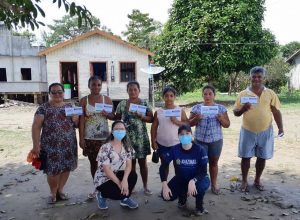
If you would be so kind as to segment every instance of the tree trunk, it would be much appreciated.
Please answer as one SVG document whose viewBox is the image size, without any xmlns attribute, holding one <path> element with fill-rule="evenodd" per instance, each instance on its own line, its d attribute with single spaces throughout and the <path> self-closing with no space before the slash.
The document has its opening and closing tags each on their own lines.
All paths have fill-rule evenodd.
<svg viewBox="0 0 300 220">
<path fill-rule="evenodd" d="M 228 95 L 232 95 L 233 90 L 235 93 L 236 91 L 236 81 L 239 74 L 239 72 L 233 72 L 235 73 L 231 73 L 229 76 L 229 88 Z"/>
</svg>

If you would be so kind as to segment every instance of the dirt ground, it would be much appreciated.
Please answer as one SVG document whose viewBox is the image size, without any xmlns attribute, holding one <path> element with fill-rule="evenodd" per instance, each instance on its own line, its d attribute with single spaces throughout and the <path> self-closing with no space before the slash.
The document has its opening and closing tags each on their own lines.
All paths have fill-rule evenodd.
<svg viewBox="0 0 300 220">
<path fill-rule="evenodd" d="M 241 118 L 234 117 L 229 109 L 231 124 L 230 128 L 224 130 L 224 145 L 219 165 L 219 185 L 222 191 L 221 195 L 217 196 L 208 191 L 205 197 L 205 207 L 209 210 L 209 214 L 199 217 L 193 216 L 194 198 L 188 198 L 188 210 L 179 210 L 176 202 L 164 202 L 159 196 L 161 186 L 158 171 L 159 165 L 152 163 L 148 157 L 150 189 L 155 193 L 151 196 L 145 196 L 141 190 L 141 181 L 140 177 L 133 198 L 139 202 L 139 208 L 135 210 L 128 210 L 119 206 L 118 201 L 108 201 L 109 208 L 106 212 L 99 210 L 95 200 L 90 201 L 86 199 L 88 194 L 92 189 L 92 181 L 90 177 L 88 159 L 82 156 L 81 149 L 79 154 L 78 168 L 72 173 L 65 189 L 71 197 L 68 202 L 60 202 L 52 206 L 46 204 L 46 198 L 50 194 L 44 173 L 35 171 L 26 161 L 27 154 L 31 148 L 31 124 L 36 107 L 30 106 L 15 106 L 0 109 L 0 219 L 51 219 L 55 220 L 64 219 L 141 219 L 145 220 L 152 219 L 160 220 L 171 219 L 294 219 L 300 219 L 300 151 L 299 146 L 300 136 L 299 132 L 300 124 L 300 109 L 282 109 L 284 121 L 285 133 L 284 138 L 275 138 L 275 157 L 268 161 L 262 180 L 267 190 L 260 192 L 251 185 L 249 194 L 240 193 L 235 187 L 240 182 L 230 181 L 232 179 L 240 178 L 240 160 L 237 156 L 237 147 Z M 253 183 L 254 173 L 254 158 L 251 163 L 249 183 Z"/>
</svg>

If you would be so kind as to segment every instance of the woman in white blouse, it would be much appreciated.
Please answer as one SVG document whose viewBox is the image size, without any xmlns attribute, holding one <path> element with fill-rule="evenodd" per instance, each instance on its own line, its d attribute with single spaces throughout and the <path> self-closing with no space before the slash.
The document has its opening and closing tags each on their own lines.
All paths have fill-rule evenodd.
<svg viewBox="0 0 300 220">
<path fill-rule="evenodd" d="M 107 209 L 106 198 L 109 198 L 113 200 L 120 200 L 120 206 L 126 206 L 132 209 L 137 208 L 138 204 L 130 198 L 131 193 L 137 181 L 137 176 L 136 172 L 131 170 L 132 164 L 133 150 L 127 139 L 126 132 L 125 124 L 121 121 L 115 121 L 112 125 L 112 131 L 107 143 L 101 147 L 97 157 L 98 167 L 94 179 L 94 183 L 98 193 L 96 197 L 98 202 L 98 207 L 101 209 Z M 121 168 L 126 167 L 123 169 Z"/>
</svg>

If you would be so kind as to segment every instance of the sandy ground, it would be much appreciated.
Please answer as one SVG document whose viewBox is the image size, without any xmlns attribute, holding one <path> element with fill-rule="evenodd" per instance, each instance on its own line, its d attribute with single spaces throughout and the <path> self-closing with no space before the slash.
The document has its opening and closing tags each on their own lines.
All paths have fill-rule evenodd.
<svg viewBox="0 0 300 220">
<path fill-rule="evenodd" d="M 139 203 L 139 208 L 135 210 L 128 210 L 119 206 L 117 201 L 108 201 L 109 208 L 106 212 L 99 210 L 95 200 L 90 201 L 85 198 L 92 188 L 92 182 L 89 171 L 89 166 L 87 158 L 83 157 L 79 149 L 79 155 L 78 168 L 72 173 L 66 186 L 66 190 L 72 198 L 66 202 L 60 202 L 53 206 L 47 205 L 46 201 L 49 191 L 45 176 L 40 172 L 35 171 L 31 165 L 27 164 L 26 159 L 27 154 L 31 148 L 31 135 L 30 131 L 32 120 L 36 107 L 25 106 L 21 107 L 0 108 L 0 219 L 94 219 L 154 219 L 158 220 L 173 219 L 300 219 L 300 153 L 299 144 L 300 138 L 299 129 L 300 109 L 283 109 L 284 121 L 286 136 L 281 139 L 275 139 L 275 157 L 268 162 L 262 180 L 267 191 L 260 192 L 251 185 L 249 194 L 244 194 L 234 189 L 230 192 L 230 185 L 239 184 L 239 182 L 231 182 L 229 178 L 236 177 L 240 178 L 240 161 L 237 155 L 238 134 L 242 118 L 236 118 L 230 113 L 231 125 L 230 129 L 224 129 L 224 145 L 219 168 L 219 185 L 222 190 L 222 194 L 217 196 L 208 191 L 205 197 L 205 206 L 210 213 L 202 217 L 195 217 L 192 211 L 194 207 L 194 198 L 188 198 L 188 210 L 178 210 L 176 202 L 165 202 L 158 196 L 161 188 L 158 172 L 158 165 L 151 162 L 149 156 L 149 177 L 150 187 L 155 193 L 151 196 L 145 196 L 141 190 L 141 178 L 138 178 L 137 191 L 133 196 Z M 252 160 L 250 174 L 249 183 L 253 183 L 254 171 L 254 160 Z"/>
</svg>

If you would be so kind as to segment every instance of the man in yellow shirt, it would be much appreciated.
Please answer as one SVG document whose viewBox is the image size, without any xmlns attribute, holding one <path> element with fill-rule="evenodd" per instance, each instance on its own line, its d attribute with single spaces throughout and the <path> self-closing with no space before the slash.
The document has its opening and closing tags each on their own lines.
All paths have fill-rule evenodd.
<svg viewBox="0 0 300 220">
<path fill-rule="evenodd" d="M 266 71 L 263 67 L 255 67 L 250 70 L 251 85 L 239 94 L 236 100 L 234 108 L 234 115 L 239 117 L 239 116 L 243 115 L 243 121 L 240 133 L 239 146 L 239 156 L 241 158 L 241 164 L 242 178 L 241 191 L 248 191 L 248 184 L 247 179 L 250 166 L 250 161 L 253 156 L 257 157 L 256 164 L 255 163 L 256 171 L 254 186 L 260 191 L 265 190 L 260 180 L 262 174 L 265 167 L 266 160 L 273 157 L 274 139 L 272 123 L 272 114 L 278 127 L 278 135 L 282 136 L 284 133 L 281 113 L 279 109 L 280 105 L 278 97 L 273 90 L 266 88 L 263 83 Z"/>
</svg>

